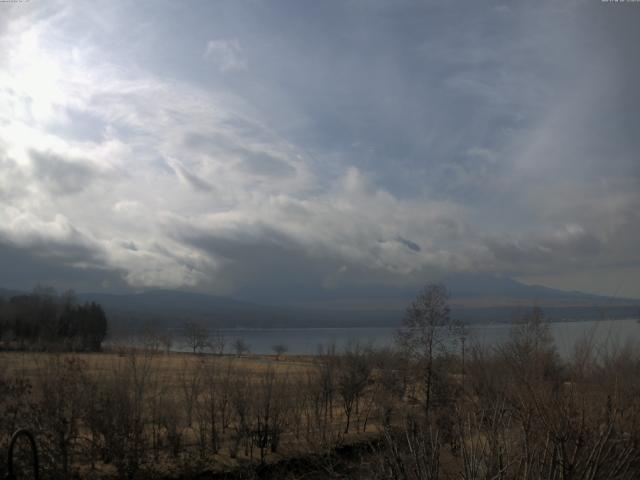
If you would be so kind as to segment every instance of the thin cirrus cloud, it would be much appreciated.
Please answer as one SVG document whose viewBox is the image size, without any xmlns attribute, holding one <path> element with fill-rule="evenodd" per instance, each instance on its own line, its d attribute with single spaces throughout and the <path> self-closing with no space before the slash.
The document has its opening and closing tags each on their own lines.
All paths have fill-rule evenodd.
<svg viewBox="0 0 640 480">
<path fill-rule="evenodd" d="M 203 58 L 217 66 L 221 72 L 230 72 L 247 69 L 247 62 L 244 57 L 242 49 L 237 39 L 232 39 L 228 40 L 208 40 Z"/>
<path fill-rule="evenodd" d="M 635 10 L 616 11 L 604 5 L 542 3 L 536 6 L 470 5 L 465 9 L 412 1 L 397 4 L 349 2 L 340 5 L 316 4 L 308 10 L 288 1 L 267 8 L 251 1 L 193 5 L 189 9 L 151 3 L 45 6 L 33 2 L 12 7 L 0 26 L 0 254 L 8 262 L 0 284 L 25 287 L 42 281 L 80 289 L 185 288 L 277 302 L 329 292 L 336 295 L 408 288 L 448 273 L 482 273 L 507 275 L 558 287 L 610 293 L 611 278 L 625 279 L 619 294 L 640 296 L 640 268 L 635 246 L 640 241 L 638 143 L 631 120 L 640 103 L 632 87 L 640 69 L 632 52 Z"/>
</svg>

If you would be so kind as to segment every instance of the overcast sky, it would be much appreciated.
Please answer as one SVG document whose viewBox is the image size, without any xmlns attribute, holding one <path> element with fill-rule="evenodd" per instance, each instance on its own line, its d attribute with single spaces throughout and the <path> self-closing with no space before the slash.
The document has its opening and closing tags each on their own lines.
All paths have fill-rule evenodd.
<svg viewBox="0 0 640 480">
<path fill-rule="evenodd" d="M 364 296 L 395 289 L 410 289 L 443 275 L 472 273 L 510 276 L 531 283 L 612 295 L 640 297 L 640 3 L 604 3 L 599 0 L 543 2 L 443 1 L 125 1 L 60 2 L 33 0 L 26 3 L 0 3 L 0 286 L 28 288 L 39 282 L 82 291 L 120 291 L 159 287 L 178 288 L 277 302 L 287 297 Z"/>
</svg>

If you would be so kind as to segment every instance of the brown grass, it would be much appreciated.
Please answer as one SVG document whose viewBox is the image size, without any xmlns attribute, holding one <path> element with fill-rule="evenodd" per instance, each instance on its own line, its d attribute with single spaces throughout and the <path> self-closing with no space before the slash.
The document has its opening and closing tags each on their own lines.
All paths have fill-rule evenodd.
<svg viewBox="0 0 640 480">
<path fill-rule="evenodd" d="M 202 402 L 211 381 L 206 372 L 215 371 L 223 377 L 226 369 L 233 368 L 231 383 L 236 380 L 243 382 L 250 411 L 247 420 L 254 429 L 260 393 L 265 390 L 265 378 L 274 377 L 274 406 L 283 417 L 278 449 L 275 453 L 268 450 L 264 461 L 277 462 L 287 458 L 302 456 L 339 444 L 359 441 L 371 434 L 373 421 L 369 425 L 369 433 L 361 432 L 354 427 L 349 435 L 342 434 L 344 420 L 339 401 L 335 398 L 330 413 L 327 437 L 316 436 L 316 426 L 299 427 L 304 433 L 296 433 L 291 413 L 300 399 L 307 396 L 306 388 L 310 378 L 317 374 L 316 358 L 305 356 L 241 356 L 223 356 L 122 350 L 102 353 L 68 353 L 0 352 L 0 378 L 24 380 L 34 387 L 23 401 L 34 403 L 36 410 L 41 409 L 37 404 L 46 404 L 47 398 L 42 397 L 41 386 L 51 379 L 52 372 L 59 376 L 68 362 L 73 362 L 72 369 L 81 371 L 85 383 L 97 385 L 108 384 L 108 379 L 117 379 L 131 374 L 133 361 L 146 380 L 143 404 L 145 420 L 144 429 L 146 456 L 152 457 L 149 439 L 153 430 L 161 430 L 162 442 L 160 453 L 150 465 L 147 461 L 143 468 L 151 468 L 155 475 L 173 475 L 192 467 L 197 470 L 225 471 L 236 468 L 248 461 L 255 462 L 261 459 L 255 446 L 238 448 L 237 454 L 231 455 L 239 419 L 232 412 L 226 432 L 219 432 L 219 447 L 215 454 L 207 444 L 204 452 L 198 446 L 198 427 L 201 421 L 196 412 L 198 402 Z M 74 457 L 72 469 L 83 476 L 111 478 L 120 475 L 112 462 L 106 463 L 100 458 L 89 459 L 84 447 L 72 441 L 69 447 L 77 451 Z M 149 412 L 153 403 L 159 401 L 177 413 L 175 427 L 181 436 L 179 456 L 170 453 L 166 427 L 155 424 Z M 85 420 L 80 420 L 76 437 L 90 437 L 90 429 Z M 193 400 L 187 400 L 184 390 L 190 388 L 191 382 L 196 385 Z M 191 423 L 186 421 L 187 402 L 194 402 Z M 216 395 L 233 390 L 234 386 L 226 384 L 216 389 Z M 32 429 L 38 430 L 38 421 L 25 418 L 24 423 L 32 425 Z M 306 405 L 306 411 L 299 415 L 311 421 L 310 405 Z M 49 470 L 60 469 L 53 460 Z M 91 395 L 89 386 L 83 396 Z M 245 437 L 242 442 L 251 441 Z M 11 432 L 1 432 L 6 436 Z"/>
</svg>

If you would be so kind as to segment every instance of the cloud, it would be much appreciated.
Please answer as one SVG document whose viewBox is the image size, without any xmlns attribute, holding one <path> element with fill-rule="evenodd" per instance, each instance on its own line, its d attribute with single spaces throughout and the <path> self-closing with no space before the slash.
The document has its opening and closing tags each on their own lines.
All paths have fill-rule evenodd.
<svg viewBox="0 0 640 480">
<path fill-rule="evenodd" d="M 44 285 L 54 285 L 60 290 L 73 289 L 77 291 L 98 291 L 108 285 L 110 289 L 117 291 L 124 291 L 130 287 L 122 280 L 122 273 L 111 268 L 107 269 L 93 266 L 86 266 L 80 267 L 74 264 L 66 264 L 57 258 L 39 255 L 37 250 L 25 249 L 24 245 L 13 245 L 0 241 L 0 262 L 4 266 L 0 271 L 0 285 L 7 286 L 18 289 L 29 290 L 35 286 L 38 282 Z M 40 247 L 40 252 L 45 251 L 51 246 L 47 244 Z M 82 255 L 85 251 L 74 252 L 74 257 L 78 253 Z"/>
<path fill-rule="evenodd" d="M 64 158 L 51 152 L 41 152 L 32 150 L 28 152 L 32 160 L 34 176 L 54 195 L 71 195 L 82 191 L 91 183 L 97 174 L 86 161 L 71 161 Z"/>
<path fill-rule="evenodd" d="M 94 286 L 104 281 L 119 288 L 178 287 L 272 299 L 346 292 L 361 295 L 387 288 L 406 289 L 447 272 L 501 273 L 523 277 L 576 278 L 578 271 L 611 271 L 640 260 L 636 252 L 640 236 L 640 187 L 634 115 L 640 105 L 634 82 L 640 69 L 634 60 L 631 24 L 612 11 L 580 4 L 460 9 L 409 0 L 395 5 L 354 2 L 315 5 L 310 12 L 294 4 L 285 8 L 249 8 L 237 2 L 197 6 L 176 16 L 158 6 L 158 15 L 144 22 L 144 35 L 127 34 L 115 39 L 110 31 L 132 32 L 146 13 L 136 5 L 130 11 L 109 3 L 96 10 L 80 5 L 47 8 L 32 1 L 23 14 L 0 23 L 0 242 L 6 252 L 17 250 L 32 259 L 34 284 L 47 265 L 65 279 L 84 271 Z M 251 75 L 230 75 L 247 70 L 251 59 Z"/>
<path fill-rule="evenodd" d="M 99 242 L 87 230 L 76 228 L 63 214 L 56 214 L 50 219 L 44 219 L 28 212 L 24 212 L 12 207 L 5 209 L 2 215 L 2 227 L 0 231 L 0 243 L 23 249 L 38 257 L 44 258 L 71 266 L 82 268 L 89 266 L 98 267 L 104 265 L 104 252 Z"/>
<path fill-rule="evenodd" d="M 415 252 L 420 252 L 421 250 L 420 246 L 414 242 L 411 241 L 399 236 L 399 237 L 396 238 L 396 242 L 397 241 L 404 245 L 411 250 Z"/>
<path fill-rule="evenodd" d="M 208 40 L 203 58 L 212 63 L 222 72 L 229 72 L 247 70 L 247 63 L 244 57 L 242 49 L 237 39 L 231 39 L 227 40 Z"/>
<path fill-rule="evenodd" d="M 241 161 L 242 167 L 247 173 L 257 175 L 269 177 L 292 177 L 295 173 L 295 168 L 290 165 L 285 161 L 280 160 L 268 154 L 262 153 L 255 154 L 248 151 L 247 153 Z"/>
<path fill-rule="evenodd" d="M 524 272 L 533 273 L 560 271 L 578 265 L 593 265 L 604 251 L 604 245 L 601 239 L 592 233 L 588 232 L 580 225 L 570 224 L 544 234 L 520 235 L 516 237 L 510 236 L 493 237 L 486 240 L 485 244 L 490 254 L 494 269 L 520 275 Z"/>
<path fill-rule="evenodd" d="M 186 169 L 178 160 L 173 159 L 169 159 L 168 163 L 175 172 L 178 177 L 184 182 L 189 185 L 194 189 L 203 192 L 210 192 L 213 190 L 213 186 L 209 183 L 199 178 Z"/>
</svg>

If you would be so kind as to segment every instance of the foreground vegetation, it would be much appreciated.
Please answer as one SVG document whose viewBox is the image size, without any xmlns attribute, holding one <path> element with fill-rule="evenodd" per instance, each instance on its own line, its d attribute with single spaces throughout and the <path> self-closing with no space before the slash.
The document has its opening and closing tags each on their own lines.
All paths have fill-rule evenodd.
<svg viewBox="0 0 640 480">
<path fill-rule="evenodd" d="M 578 343 L 572 358 L 559 359 L 540 310 L 535 310 L 514 325 L 509 342 L 493 349 L 456 342 L 465 334 L 449 319 L 445 291 L 428 287 L 409 309 L 403 328 L 398 334 L 398 350 L 376 350 L 353 344 L 340 353 L 329 347 L 309 358 L 167 354 L 154 349 L 97 354 L 1 353 L 0 386 L 0 454 L 4 454 L 11 431 L 25 425 L 36 433 L 42 456 L 42 471 L 44 478 L 192 478 L 214 478 L 215 472 L 233 472 L 233 478 L 511 479 L 638 479 L 640 466 L 640 352 L 631 346 L 599 348 L 589 336 Z M 285 463 L 284 471 L 259 466 L 282 463 L 288 459 L 304 459 L 304 463 Z"/>
</svg>

